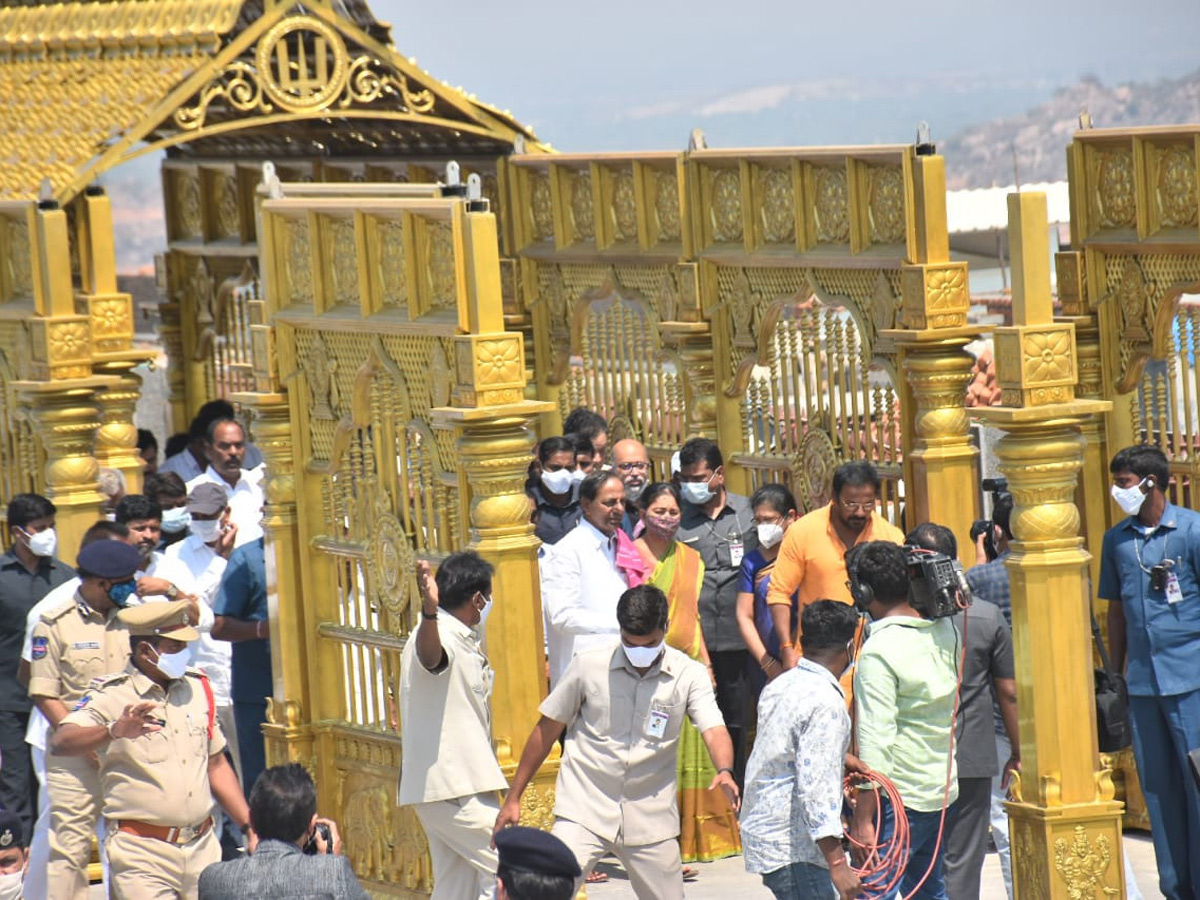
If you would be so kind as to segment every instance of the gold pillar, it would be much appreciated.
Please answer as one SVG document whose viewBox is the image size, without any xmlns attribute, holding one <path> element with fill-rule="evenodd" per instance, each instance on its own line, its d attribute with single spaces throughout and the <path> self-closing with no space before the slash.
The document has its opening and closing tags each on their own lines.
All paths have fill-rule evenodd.
<svg viewBox="0 0 1200 900">
<path fill-rule="evenodd" d="M 914 207 L 908 244 L 913 259 L 902 267 L 902 300 L 897 329 L 883 330 L 880 336 L 895 341 L 908 390 L 902 392 L 908 525 L 930 521 L 945 525 L 955 533 L 963 559 L 974 559 L 969 526 L 978 516 L 979 490 L 978 450 L 970 444 L 965 395 L 973 360 L 962 349 L 978 336 L 978 330 L 966 323 L 970 304 L 967 263 L 950 261 L 946 214 L 944 158 L 932 154 L 914 158 Z"/>
<path fill-rule="evenodd" d="M 1074 500 L 1086 448 L 1083 427 L 1110 407 L 1106 402 L 1075 398 L 1078 358 L 1073 323 L 1052 321 L 1045 194 L 1026 193 L 1009 195 L 1009 231 L 1013 265 L 1014 326 L 996 330 L 997 377 L 1005 405 L 976 411 L 1006 433 L 995 449 L 1014 498 L 1012 553 L 1007 563 L 1010 571 L 1022 762 L 1016 802 L 1008 803 L 1014 886 L 1017 900 L 1053 900 L 1098 895 L 1124 897 L 1120 815 L 1110 771 L 1101 767 L 1096 740 L 1092 658 L 1085 573 L 1090 558 L 1079 536 L 1081 517 Z"/>
<path fill-rule="evenodd" d="M 168 293 L 168 302 L 161 304 L 159 308 L 160 322 L 159 333 L 167 360 L 167 371 L 168 397 L 171 413 L 171 427 L 174 433 L 186 432 L 190 423 L 190 414 L 187 407 L 186 386 L 183 363 L 184 355 L 183 331 L 181 322 L 183 305 L 182 298 L 185 283 L 181 273 L 182 259 L 180 254 L 172 252 L 166 258 Z"/>
</svg>

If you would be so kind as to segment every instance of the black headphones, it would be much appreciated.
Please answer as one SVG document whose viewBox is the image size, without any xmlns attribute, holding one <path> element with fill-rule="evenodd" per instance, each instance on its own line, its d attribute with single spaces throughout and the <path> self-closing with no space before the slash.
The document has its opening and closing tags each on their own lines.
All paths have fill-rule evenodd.
<svg viewBox="0 0 1200 900">
<path fill-rule="evenodd" d="M 849 587 L 855 608 L 861 613 L 866 613 L 875 598 L 873 587 L 860 579 L 857 558 L 858 554 L 854 552 L 855 548 L 851 548 L 846 557 Z"/>
</svg>

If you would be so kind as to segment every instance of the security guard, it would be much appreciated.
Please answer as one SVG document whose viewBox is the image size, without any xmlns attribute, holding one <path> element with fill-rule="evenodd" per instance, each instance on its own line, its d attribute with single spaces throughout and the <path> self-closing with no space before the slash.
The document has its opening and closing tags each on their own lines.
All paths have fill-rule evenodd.
<svg viewBox="0 0 1200 900">
<path fill-rule="evenodd" d="M 187 667 L 188 644 L 200 636 L 188 622 L 186 600 L 127 608 L 117 615 L 129 628 L 132 653 L 124 672 L 102 679 L 63 721 L 51 740 L 52 753 L 82 755 L 104 748 L 100 766 L 113 894 L 116 900 L 196 896 L 200 872 L 222 856 L 212 814 L 214 797 L 243 831 L 249 831 L 249 810 L 234 772 L 223 754 L 226 742 L 215 716 L 215 704 L 203 673 Z"/>
<path fill-rule="evenodd" d="M 32 635 L 29 694 L 53 730 L 87 692 L 93 680 L 124 669 L 130 654 L 127 626 L 116 618 L 117 611 L 129 600 L 140 559 L 137 549 L 121 541 L 96 541 L 83 547 L 78 556 L 80 584 L 73 597 L 43 614 Z M 50 800 L 49 861 L 47 868 L 47 896 L 85 900 L 88 893 L 87 867 L 102 801 L 100 775 L 94 758 L 52 755 L 47 758 L 46 785 Z"/>
<path fill-rule="evenodd" d="M 525 900 L 534 896 L 550 900 L 571 900 L 575 895 L 575 883 L 582 873 L 575 855 L 565 843 L 551 834 L 536 829 L 517 825 L 496 832 L 494 839 L 498 856 L 496 900 Z"/>
</svg>

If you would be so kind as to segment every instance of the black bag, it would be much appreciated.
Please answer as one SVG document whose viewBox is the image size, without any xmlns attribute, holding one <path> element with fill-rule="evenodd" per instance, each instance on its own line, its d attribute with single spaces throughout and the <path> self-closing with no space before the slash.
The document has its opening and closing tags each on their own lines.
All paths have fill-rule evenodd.
<svg viewBox="0 0 1200 900">
<path fill-rule="evenodd" d="M 1132 742 L 1127 686 L 1124 676 L 1112 670 L 1107 652 L 1102 639 L 1098 623 L 1093 613 L 1091 619 L 1093 638 L 1103 666 L 1094 670 L 1096 710 L 1099 751 L 1105 753 L 1114 753 L 1129 747 Z"/>
</svg>

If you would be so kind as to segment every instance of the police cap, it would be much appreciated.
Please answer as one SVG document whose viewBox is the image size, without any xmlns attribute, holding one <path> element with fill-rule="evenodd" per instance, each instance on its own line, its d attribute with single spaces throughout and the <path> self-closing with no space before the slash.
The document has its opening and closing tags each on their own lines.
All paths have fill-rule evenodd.
<svg viewBox="0 0 1200 900">
<path fill-rule="evenodd" d="M 5 850 L 14 846 L 24 848 L 26 844 L 21 820 L 16 814 L 8 810 L 0 810 L 0 850 Z"/>
<path fill-rule="evenodd" d="M 501 866 L 511 869 L 528 871 L 553 876 L 577 878 L 581 875 L 581 869 L 574 855 L 564 842 L 549 833 L 533 828 L 521 826 L 511 826 L 498 831 L 494 837 Z"/>
<path fill-rule="evenodd" d="M 113 580 L 124 580 L 130 578 L 138 569 L 142 561 L 141 555 L 135 547 L 118 540 L 97 540 L 80 549 L 77 559 L 77 568 L 81 577 L 94 577 Z"/>
<path fill-rule="evenodd" d="M 118 612 L 117 618 L 129 627 L 129 634 L 136 636 L 161 636 L 185 642 L 199 640 L 199 634 L 189 620 L 189 600 L 177 600 L 166 602 L 152 602 L 141 605 L 124 608 Z"/>
</svg>

